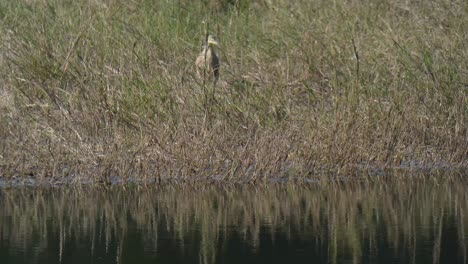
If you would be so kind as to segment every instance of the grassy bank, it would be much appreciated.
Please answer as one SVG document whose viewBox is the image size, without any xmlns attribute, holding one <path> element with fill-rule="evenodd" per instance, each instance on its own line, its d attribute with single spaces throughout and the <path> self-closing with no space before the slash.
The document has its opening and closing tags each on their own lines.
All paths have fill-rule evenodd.
<svg viewBox="0 0 468 264">
<path fill-rule="evenodd" d="M 258 179 L 278 177 L 321 175 L 327 171 L 351 173 L 357 169 L 370 167 L 389 168 L 414 162 L 465 167 L 468 162 L 468 2 L 460 0 L 449 3 L 441 0 L 428 2 L 388 1 L 247 1 L 187 1 L 85 1 L 25 1 L 0 2 L 0 77 L 0 176 L 31 175 L 38 177 L 58 177 L 70 175 L 96 175 L 96 180 L 114 175 L 149 177 L 216 177 L 224 179 Z M 199 50 L 205 24 L 220 39 L 221 79 L 216 86 L 205 84 L 196 78 L 194 62 Z"/>
</svg>

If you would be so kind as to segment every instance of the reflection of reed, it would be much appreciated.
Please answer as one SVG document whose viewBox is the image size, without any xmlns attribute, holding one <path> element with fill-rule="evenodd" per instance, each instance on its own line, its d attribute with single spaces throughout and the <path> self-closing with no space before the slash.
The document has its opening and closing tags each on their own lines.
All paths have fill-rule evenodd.
<svg viewBox="0 0 468 264">
<path fill-rule="evenodd" d="M 34 247 L 36 253 L 46 249 L 51 239 L 48 235 L 55 234 L 59 244 L 58 260 L 61 260 L 64 248 L 72 240 L 90 241 L 90 251 L 94 252 L 97 244 L 104 243 L 107 251 L 111 242 L 117 243 L 117 263 L 121 258 L 130 224 L 143 231 L 146 250 L 156 252 L 158 237 L 162 231 L 170 233 L 184 245 L 185 240 L 200 240 L 200 263 L 214 263 L 219 249 L 231 234 L 236 233 L 249 242 L 254 250 L 259 246 L 261 229 L 269 228 L 272 241 L 279 234 L 289 237 L 295 234 L 315 237 L 327 244 L 330 263 L 337 263 L 344 254 L 353 259 L 355 263 L 361 262 L 362 255 L 378 255 L 379 249 L 378 232 L 384 231 L 386 243 L 396 250 L 405 250 L 415 260 L 416 256 L 415 249 L 420 241 L 433 240 L 433 263 L 439 263 L 442 226 L 448 221 L 456 222 L 459 250 L 466 262 L 465 227 L 467 223 L 468 197 L 465 185 L 453 183 L 438 184 L 417 180 L 392 183 L 364 184 L 352 184 L 332 186 L 311 185 L 223 186 L 191 185 L 125 189 L 118 187 L 107 190 L 99 189 L 82 189 L 78 190 L 66 188 L 41 190 L 19 189 L 2 190 L 0 198 L 2 208 L 0 212 L 0 241 L 12 249 L 17 248 L 27 251 Z"/>
</svg>

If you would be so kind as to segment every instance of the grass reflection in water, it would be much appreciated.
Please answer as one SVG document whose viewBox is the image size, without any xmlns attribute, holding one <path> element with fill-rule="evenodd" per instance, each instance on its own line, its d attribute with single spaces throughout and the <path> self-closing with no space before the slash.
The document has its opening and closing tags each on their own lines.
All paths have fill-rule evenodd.
<svg viewBox="0 0 468 264">
<path fill-rule="evenodd" d="M 45 189 L 6 189 L 1 191 L 0 230 L 0 258 L 20 263 L 23 258 L 29 263 L 38 263 L 46 257 L 48 263 L 65 263 L 70 260 L 71 252 L 79 252 L 85 262 L 101 257 L 112 259 L 108 262 L 133 262 L 136 248 L 149 259 L 138 259 L 139 263 L 157 260 L 161 262 L 181 262 L 189 259 L 205 263 L 241 261 L 240 256 L 235 257 L 236 251 L 252 258 L 261 255 L 270 249 L 269 257 L 274 256 L 277 248 L 286 240 L 296 251 L 286 251 L 291 258 L 300 254 L 334 263 L 342 263 L 344 259 L 354 263 L 371 262 L 383 263 L 391 260 L 418 263 L 431 261 L 435 263 L 444 262 L 448 251 L 455 252 L 449 256 L 451 262 L 466 262 L 466 234 L 468 202 L 466 184 L 459 182 L 437 182 L 433 180 L 400 180 L 390 182 L 301 186 L 284 184 L 259 186 L 243 185 L 218 186 L 200 185 L 169 185 L 151 188 L 130 188 L 114 187 L 109 189 L 89 188 L 75 189 L 67 188 Z M 234 240 L 243 242 L 233 250 Z M 173 254 L 173 261 L 164 260 Z"/>
</svg>

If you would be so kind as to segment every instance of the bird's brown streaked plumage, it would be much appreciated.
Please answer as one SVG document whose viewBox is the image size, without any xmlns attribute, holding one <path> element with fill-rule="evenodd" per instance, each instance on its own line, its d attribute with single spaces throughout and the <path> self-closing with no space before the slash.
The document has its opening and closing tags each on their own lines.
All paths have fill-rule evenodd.
<svg viewBox="0 0 468 264">
<path fill-rule="evenodd" d="M 220 66 L 219 59 L 216 53 L 215 48 L 218 44 L 218 42 L 214 36 L 209 35 L 202 49 L 195 62 L 197 70 L 197 75 L 200 79 L 209 80 L 213 79 L 216 84 L 219 78 L 219 70 Z"/>
</svg>

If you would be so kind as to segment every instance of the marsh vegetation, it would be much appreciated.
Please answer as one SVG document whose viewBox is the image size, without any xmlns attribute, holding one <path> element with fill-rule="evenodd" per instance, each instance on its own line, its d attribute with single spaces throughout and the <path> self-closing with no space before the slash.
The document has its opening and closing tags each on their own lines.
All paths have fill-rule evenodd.
<svg viewBox="0 0 468 264">
<path fill-rule="evenodd" d="M 203 1 L 25 0 L 0 2 L 0 173 L 3 178 L 30 176 L 41 178 L 91 175 L 99 182 L 112 176 L 150 178 L 210 178 L 253 181 L 275 178 L 323 176 L 330 172 L 349 175 L 358 170 L 404 167 L 466 167 L 468 162 L 468 2 L 463 0 L 448 1 L 359 1 L 207 0 Z M 215 88 L 196 79 L 194 61 L 199 52 L 203 33 L 203 20 L 220 42 L 221 77 Z"/>
</svg>

